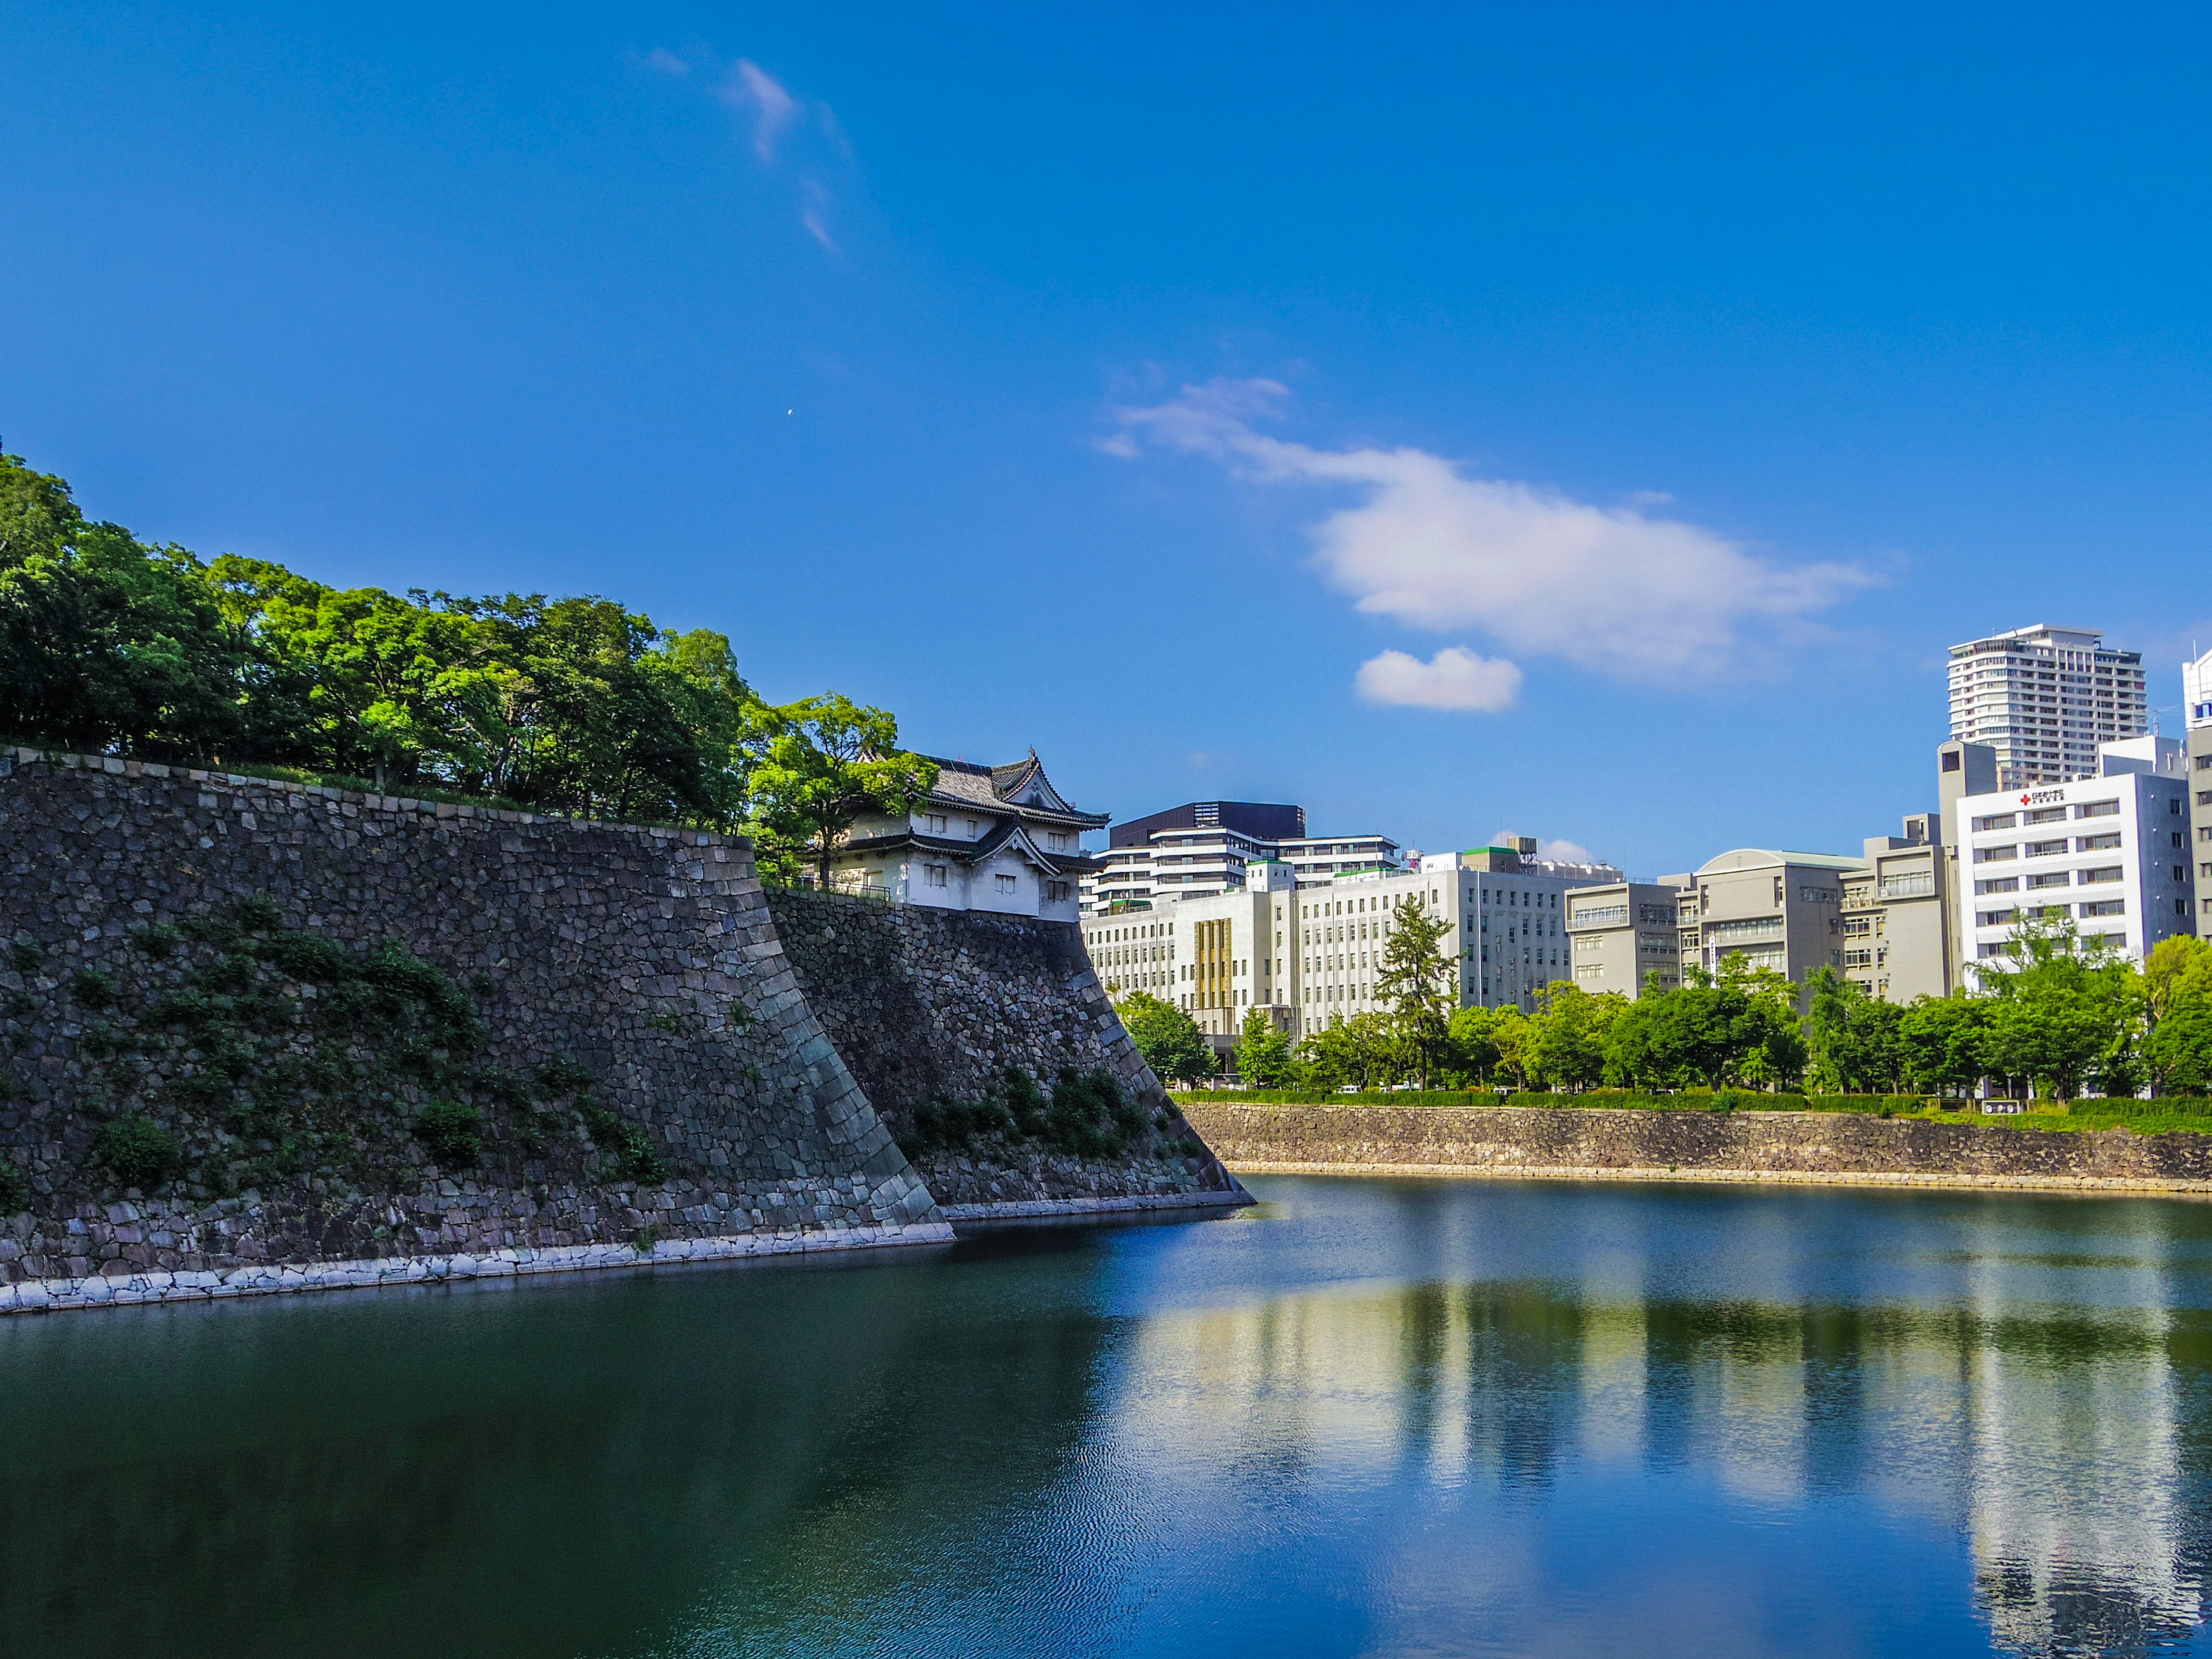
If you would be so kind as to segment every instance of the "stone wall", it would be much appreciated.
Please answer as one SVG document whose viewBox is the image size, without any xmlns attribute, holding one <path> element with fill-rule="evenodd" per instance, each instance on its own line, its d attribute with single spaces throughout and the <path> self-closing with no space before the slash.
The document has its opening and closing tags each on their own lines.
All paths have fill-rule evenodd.
<svg viewBox="0 0 2212 1659">
<path fill-rule="evenodd" d="M 1077 927 L 1068 924 L 884 903 L 856 897 L 778 890 L 768 901 L 800 988 L 878 1110 L 905 1145 L 933 1190 L 957 1218 L 985 1206 L 1034 1206 L 1050 1200 L 1077 1205 L 1103 1199 L 1241 1201 L 1237 1183 L 1190 1134 L 1189 1127 L 1129 1039 L 1091 969 Z M 1030 1140 L 991 1134 L 958 1150 L 925 1151 L 915 1139 L 917 1115 L 933 1103 L 974 1101 L 1003 1091 L 1010 1067 L 1050 1085 L 1060 1072 L 1105 1069 L 1137 1103 L 1149 1127 L 1121 1154 L 1080 1158 Z"/>
<path fill-rule="evenodd" d="M 1230 1168 L 1248 1172 L 1389 1172 L 1605 1179 L 1742 1181 L 2212 1193 L 2212 1136 L 2179 1133 L 2142 1137 L 2125 1130 L 2064 1132 L 1837 1114 L 1253 1104 L 1210 1101 L 1200 1096 L 1185 1104 L 1186 1114 Z"/>
<path fill-rule="evenodd" d="M 790 971 L 744 842 L 696 833 L 546 818 L 141 764 L 0 750 L 0 995 L 7 1085 L 0 1107 L 0 1174 L 27 1206 L 0 1224 L 0 1309 L 561 1266 L 950 1236 L 942 1214 L 816 1020 Z M 103 1132 L 122 1119 L 171 1138 L 181 1160 L 149 1190 L 120 1188 Z M 481 1153 L 434 1162 L 432 1106 L 480 1124 Z"/>
</svg>

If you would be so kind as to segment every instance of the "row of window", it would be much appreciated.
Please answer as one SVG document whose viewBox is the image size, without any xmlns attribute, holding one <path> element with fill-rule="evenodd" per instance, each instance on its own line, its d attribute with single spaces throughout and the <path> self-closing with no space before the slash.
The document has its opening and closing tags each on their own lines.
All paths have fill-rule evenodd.
<svg viewBox="0 0 2212 1659">
<path fill-rule="evenodd" d="M 2021 812 L 2008 812 L 1978 817 L 1972 820 L 1972 829 L 1978 832 L 2013 829 L 2022 823 L 2029 826 L 2065 820 L 2069 808 L 2062 805 Z M 2077 804 L 2072 810 L 2075 818 L 2084 819 L 2118 815 L 2121 804 L 2116 799 Z"/>
</svg>

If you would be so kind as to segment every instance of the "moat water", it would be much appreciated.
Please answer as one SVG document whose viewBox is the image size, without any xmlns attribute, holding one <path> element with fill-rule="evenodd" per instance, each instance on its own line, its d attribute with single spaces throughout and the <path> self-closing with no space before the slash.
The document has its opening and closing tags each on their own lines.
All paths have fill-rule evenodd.
<svg viewBox="0 0 2212 1659">
<path fill-rule="evenodd" d="M 2212 1548 L 2212 1205 L 1968 1194 L 1255 1178 L 1260 1209 L 1195 1224 L 1001 1234 L 928 1253 L 0 1321 L 0 1656 L 197 1656 L 1312 1655 L 1791 1655 L 2180 1652 L 2203 1650 Z"/>
</svg>

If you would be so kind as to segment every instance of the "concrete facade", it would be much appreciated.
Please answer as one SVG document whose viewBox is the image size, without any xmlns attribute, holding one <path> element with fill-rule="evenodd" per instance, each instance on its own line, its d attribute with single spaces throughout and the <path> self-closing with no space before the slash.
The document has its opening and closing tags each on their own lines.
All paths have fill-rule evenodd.
<svg viewBox="0 0 2212 1659">
<path fill-rule="evenodd" d="M 1863 872 L 1844 873 L 1842 922 L 1844 975 L 1881 1000 L 1904 1004 L 1920 995 L 1945 996 L 1957 983 L 1952 922 L 1952 869 L 1940 812 L 1908 816 L 1901 836 L 1869 838 L 1864 844 Z"/>
<path fill-rule="evenodd" d="M 1815 969 L 1844 967 L 1843 903 L 1844 878 L 1864 872 L 1862 860 L 1828 854 L 1744 848 L 1722 854 L 1700 867 L 1682 898 L 1681 959 L 1686 983 L 1694 969 L 1717 975 L 1733 957 L 1752 968 L 1776 970 L 1800 986 Z"/>
<path fill-rule="evenodd" d="M 2014 931 L 2023 917 L 2038 915 L 2073 921 L 2084 940 L 2099 942 L 2129 960 L 2141 961 L 2160 939 L 2193 929 L 2197 910 L 2191 861 L 2190 771 L 2180 743 L 2155 738 L 2105 746 L 2102 775 L 2062 783 L 1960 796 L 1953 805 L 1952 837 L 1961 850 L 1954 901 L 1960 957 L 1968 969 L 2008 957 Z"/>
<path fill-rule="evenodd" d="M 1643 994 L 1654 975 L 1660 990 L 1671 990 L 1681 984 L 1678 918 L 1679 892 L 1674 886 L 1625 881 L 1577 888 L 1570 893 L 1566 920 L 1572 982 L 1587 993 L 1620 993 L 1633 999 Z"/>
</svg>

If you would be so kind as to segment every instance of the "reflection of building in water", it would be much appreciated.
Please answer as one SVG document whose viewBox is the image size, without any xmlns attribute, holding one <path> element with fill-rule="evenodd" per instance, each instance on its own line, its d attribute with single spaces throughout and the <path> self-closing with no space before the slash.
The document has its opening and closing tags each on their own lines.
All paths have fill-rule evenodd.
<svg viewBox="0 0 2212 1659">
<path fill-rule="evenodd" d="M 2107 1311 L 2056 1318 L 2022 1314 L 2018 1285 L 1992 1285 L 1987 1311 L 1581 1299 L 1545 1286 L 1517 1284 L 1413 1285 L 1293 1297 L 1254 1307 L 1149 1318 L 1136 1341 L 1127 1411 L 1166 1468 L 1240 1456 L 1354 1485 L 1414 1475 L 1443 1488 L 1469 1482 L 1540 1494 L 1568 1464 L 1628 1463 L 1711 1473 L 1728 1493 L 1769 1510 L 1808 1504 L 1824 1492 L 1862 1491 L 1894 1514 L 1966 1531 L 1995 1643 L 2019 1654 L 2148 1652 L 2186 1637 L 2204 1617 L 2200 1570 L 2185 1554 L 2191 1533 L 2174 1376 L 2163 1331 L 2152 1317 Z"/>
<path fill-rule="evenodd" d="M 2173 1385 L 2163 1333 L 2148 1318 L 2132 1331 L 2104 1322 L 2060 1351 L 1987 1340 L 1977 1351 L 1968 1378 L 1974 1417 L 1970 1522 L 1979 1586 L 1998 1643 L 2022 1653 L 2135 1652 L 2185 1636 L 2202 1620 L 2201 1588 L 2182 1574 L 2181 1555 L 2185 1530 Z"/>
</svg>

